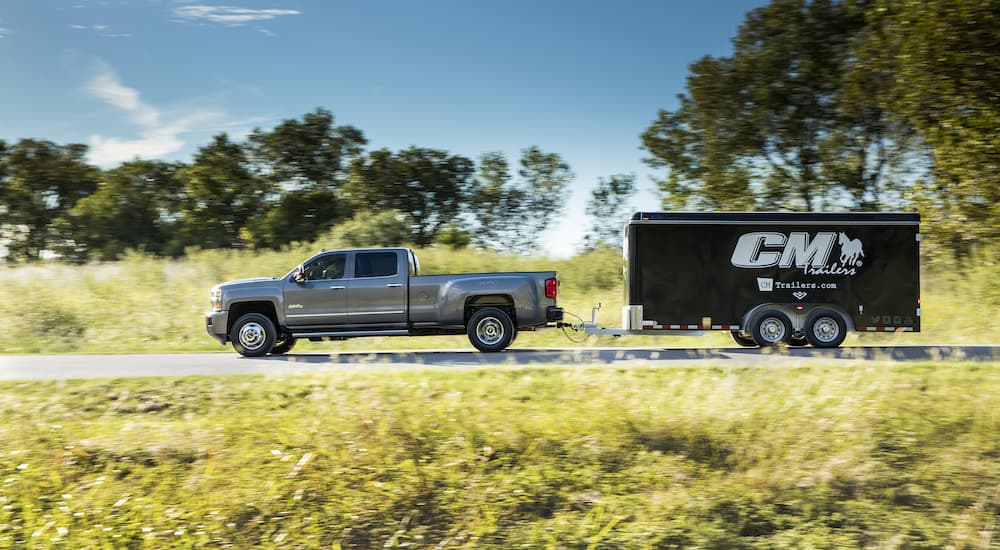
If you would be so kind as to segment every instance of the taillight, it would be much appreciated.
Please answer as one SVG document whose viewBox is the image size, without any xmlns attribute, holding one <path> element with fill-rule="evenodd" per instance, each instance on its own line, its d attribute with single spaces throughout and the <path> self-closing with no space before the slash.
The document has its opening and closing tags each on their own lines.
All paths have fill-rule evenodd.
<svg viewBox="0 0 1000 550">
<path fill-rule="evenodd" d="M 558 282 L 556 278 L 550 278 L 545 280 L 545 294 L 546 298 L 555 299 L 557 296 L 557 292 Z"/>
</svg>

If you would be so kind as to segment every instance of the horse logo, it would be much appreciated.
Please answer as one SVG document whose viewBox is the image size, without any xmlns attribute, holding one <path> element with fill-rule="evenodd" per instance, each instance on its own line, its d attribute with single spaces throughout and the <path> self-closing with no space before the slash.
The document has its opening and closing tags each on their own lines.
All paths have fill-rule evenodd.
<svg viewBox="0 0 1000 550">
<path fill-rule="evenodd" d="M 864 255 L 862 243 L 859 239 L 849 239 L 845 233 L 841 232 L 839 235 L 839 243 L 841 250 L 840 261 L 842 265 L 856 266 L 861 264 L 861 259 Z"/>
</svg>

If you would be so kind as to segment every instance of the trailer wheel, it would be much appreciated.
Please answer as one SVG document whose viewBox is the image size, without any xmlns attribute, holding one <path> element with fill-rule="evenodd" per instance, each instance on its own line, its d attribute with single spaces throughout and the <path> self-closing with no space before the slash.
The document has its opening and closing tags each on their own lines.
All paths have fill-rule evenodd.
<svg viewBox="0 0 1000 550">
<path fill-rule="evenodd" d="M 792 333 L 792 326 L 788 317 L 780 311 L 772 309 L 762 311 L 756 316 L 751 324 L 751 336 L 757 344 L 763 347 L 775 346 L 781 344 L 787 344 L 791 337 Z"/>
<path fill-rule="evenodd" d="M 743 336 L 738 330 L 732 330 L 731 333 L 732 338 L 737 345 L 744 347 L 757 347 L 757 344 L 752 337 Z"/>
<path fill-rule="evenodd" d="M 474 347 L 483 352 L 498 352 L 508 347 L 514 338 L 514 327 L 509 315 L 501 309 L 488 307 L 476 311 L 470 318 L 466 327 L 468 336 Z"/>
<path fill-rule="evenodd" d="M 249 313 L 240 317 L 233 326 L 230 333 L 230 337 L 234 350 L 246 357 L 258 357 L 263 356 L 270 352 L 276 338 L 276 331 L 273 322 L 267 317 L 258 313 Z"/>
<path fill-rule="evenodd" d="M 805 325 L 806 337 L 813 346 L 819 348 L 836 348 L 845 340 L 847 330 L 846 323 L 841 315 L 832 310 L 822 309 L 812 313 L 807 319 Z"/>
</svg>

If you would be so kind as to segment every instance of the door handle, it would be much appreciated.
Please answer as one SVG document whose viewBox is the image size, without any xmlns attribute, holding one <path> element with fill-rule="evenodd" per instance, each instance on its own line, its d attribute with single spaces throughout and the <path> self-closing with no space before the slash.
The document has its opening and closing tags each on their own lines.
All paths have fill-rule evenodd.
<svg viewBox="0 0 1000 550">
<path fill-rule="evenodd" d="M 398 283 L 389 283 L 391 284 L 386 284 L 386 287 L 391 288 L 399 288 L 403 286 L 402 284 Z"/>
<path fill-rule="evenodd" d="M 347 287 L 343 286 L 332 286 L 328 288 L 332 290 L 343 290 Z"/>
</svg>

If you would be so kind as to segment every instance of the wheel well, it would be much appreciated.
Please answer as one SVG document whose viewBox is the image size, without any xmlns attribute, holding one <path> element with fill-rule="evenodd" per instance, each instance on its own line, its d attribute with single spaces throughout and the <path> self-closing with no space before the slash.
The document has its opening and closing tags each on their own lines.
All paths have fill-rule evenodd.
<svg viewBox="0 0 1000 550">
<path fill-rule="evenodd" d="M 242 316 L 248 313 L 256 313 L 261 314 L 269 318 L 274 324 L 276 329 L 281 330 L 278 322 L 274 305 L 270 302 L 239 302 L 231 305 L 229 310 L 227 334 L 232 330 L 232 325 Z"/>
<path fill-rule="evenodd" d="M 463 323 L 467 324 L 472 315 L 478 310 L 488 307 L 495 307 L 504 311 L 509 315 L 515 328 L 517 327 L 515 305 L 513 299 L 508 295 L 483 295 L 468 298 L 465 303 L 464 312 L 464 319 Z"/>
</svg>

